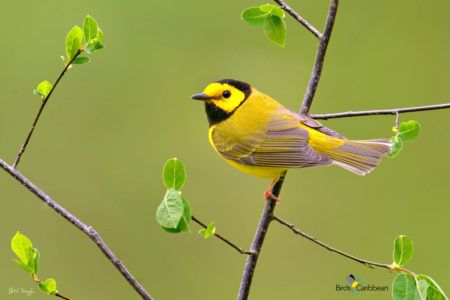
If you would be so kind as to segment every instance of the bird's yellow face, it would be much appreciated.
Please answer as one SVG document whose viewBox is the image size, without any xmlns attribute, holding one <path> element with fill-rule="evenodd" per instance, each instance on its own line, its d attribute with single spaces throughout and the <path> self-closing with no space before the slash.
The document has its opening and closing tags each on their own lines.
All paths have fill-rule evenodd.
<svg viewBox="0 0 450 300">
<path fill-rule="evenodd" d="M 232 112 L 235 109 L 243 102 L 245 98 L 245 93 L 227 83 L 220 83 L 216 82 L 208 85 L 202 93 L 206 95 L 211 99 L 205 101 L 211 101 L 216 106 L 222 110 L 228 113 Z"/>
<path fill-rule="evenodd" d="M 228 118 L 240 107 L 251 94 L 251 87 L 246 83 L 229 79 L 225 79 L 209 84 L 202 93 L 196 94 L 192 96 L 192 99 L 204 101 L 207 115 L 211 126 Z"/>
</svg>

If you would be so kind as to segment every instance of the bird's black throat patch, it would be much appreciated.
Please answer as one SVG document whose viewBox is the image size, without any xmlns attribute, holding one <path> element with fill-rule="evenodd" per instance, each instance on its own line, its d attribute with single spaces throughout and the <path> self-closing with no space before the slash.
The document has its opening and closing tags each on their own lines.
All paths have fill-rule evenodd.
<svg viewBox="0 0 450 300">
<path fill-rule="evenodd" d="M 245 97 L 238 106 L 231 111 L 232 112 L 227 112 L 217 106 L 211 101 L 205 102 L 205 108 L 209 123 L 210 126 L 217 124 L 227 119 L 234 114 L 235 111 L 247 100 L 251 93 L 251 86 L 244 82 L 231 79 L 224 79 L 216 82 L 220 83 L 225 83 L 230 85 L 243 92 Z"/>
<path fill-rule="evenodd" d="M 232 111 L 228 113 L 215 105 L 212 101 L 207 101 L 209 102 L 205 102 L 205 109 L 208 119 L 209 125 L 211 126 L 221 122 L 227 119 L 233 114 L 235 110 Z"/>
</svg>

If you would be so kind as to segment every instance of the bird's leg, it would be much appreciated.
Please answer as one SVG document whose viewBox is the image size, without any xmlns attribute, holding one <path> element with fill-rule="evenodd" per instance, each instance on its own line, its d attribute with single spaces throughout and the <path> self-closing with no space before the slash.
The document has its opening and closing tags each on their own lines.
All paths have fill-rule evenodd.
<svg viewBox="0 0 450 300">
<path fill-rule="evenodd" d="M 278 179 L 277 177 L 276 179 L 274 179 L 270 186 L 268 188 L 265 192 L 264 194 L 266 201 L 270 199 L 277 201 L 277 205 L 281 204 L 281 201 L 277 196 L 273 195 L 272 190 L 275 184 L 277 183 Z"/>
</svg>

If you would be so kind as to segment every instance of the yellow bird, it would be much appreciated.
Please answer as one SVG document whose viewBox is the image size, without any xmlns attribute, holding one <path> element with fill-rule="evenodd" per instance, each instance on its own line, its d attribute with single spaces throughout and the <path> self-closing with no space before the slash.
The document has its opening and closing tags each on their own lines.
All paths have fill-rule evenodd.
<svg viewBox="0 0 450 300">
<path fill-rule="evenodd" d="M 247 83 L 230 79 L 225 79 L 209 84 L 202 93 L 193 95 L 192 99 L 204 101 L 205 108 L 209 123 L 209 139 L 216 152 L 237 169 L 258 177 L 274 179 L 265 194 L 266 199 L 270 198 L 279 201 L 270 191 L 283 172 L 290 168 L 299 168 L 332 165 L 337 165 L 359 175 L 364 175 L 372 171 L 379 163 L 382 157 L 391 152 L 392 142 L 388 139 L 358 140 L 348 140 L 341 135 L 309 117 L 288 109 L 267 95 L 258 91 Z"/>
</svg>

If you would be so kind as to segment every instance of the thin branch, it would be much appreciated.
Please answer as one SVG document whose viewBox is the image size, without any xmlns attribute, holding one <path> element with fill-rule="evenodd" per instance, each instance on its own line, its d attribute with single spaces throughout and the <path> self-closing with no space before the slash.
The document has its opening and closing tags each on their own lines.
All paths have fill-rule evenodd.
<svg viewBox="0 0 450 300">
<path fill-rule="evenodd" d="M 330 3 L 327 19 L 325 26 L 324 31 L 319 41 L 316 57 L 313 70 L 310 79 L 308 87 L 306 92 L 304 98 L 300 111 L 300 113 L 304 114 L 308 114 L 319 82 L 327 48 L 330 38 L 335 20 L 337 12 L 338 4 L 338 0 L 331 0 Z"/>
<path fill-rule="evenodd" d="M 214 237 L 215 236 L 230 246 L 236 250 L 241 254 L 254 255 L 254 253 L 252 252 L 239 247 L 230 241 L 219 234 L 218 233 L 214 233 Z M 191 217 L 193 221 L 200 225 L 201 226 L 206 229 L 207 227 L 207 225 L 202 222 L 198 219 L 192 215 Z"/>
<path fill-rule="evenodd" d="M 335 118 L 353 117 L 360 116 L 386 115 L 394 115 L 402 113 L 414 112 L 423 111 L 445 109 L 450 108 L 450 103 L 445 103 L 443 104 L 432 105 L 424 106 L 414 107 L 391 109 L 379 110 L 359 111 L 353 112 L 353 111 L 337 113 L 323 114 L 311 114 L 310 117 L 314 119 L 323 119 L 325 120 Z"/>
<path fill-rule="evenodd" d="M 59 293 L 58 293 L 53 294 L 57 297 L 67 300 L 71 300 L 71 298 L 69 298 Z"/>
<path fill-rule="evenodd" d="M 274 0 L 275 2 L 279 4 L 280 8 L 286 11 L 306 28 L 314 35 L 320 40 L 322 38 L 322 34 L 314 27 L 303 18 L 290 7 L 283 1 L 281 0 Z"/>
<path fill-rule="evenodd" d="M 253 276 L 258 258 L 269 226 L 273 216 L 273 212 L 276 205 L 276 200 L 269 198 L 266 203 L 255 234 L 250 251 L 256 254 L 248 256 L 242 278 L 237 300 L 245 300 L 248 298 Z M 325 26 L 324 33 L 320 35 L 316 58 L 308 87 L 300 111 L 303 114 L 308 114 L 317 86 L 319 82 L 327 46 L 330 38 L 337 11 L 338 4 L 338 0 L 330 0 L 330 3 L 327 20 Z M 286 175 L 286 171 L 281 174 L 279 179 L 271 191 L 274 196 L 278 197 Z M 282 1 L 275 0 L 284 9 L 295 17 L 298 16 L 301 23 L 309 29 L 311 29 L 305 25 L 305 21 Z"/>
<path fill-rule="evenodd" d="M 57 297 L 67 300 L 71 300 L 71 298 L 69 298 L 59 293 L 58 293 L 53 294 Z"/>
<path fill-rule="evenodd" d="M 57 85 L 68 69 L 71 65 L 74 60 L 81 54 L 83 50 L 79 49 L 71 60 L 69 60 L 57 78 L 48 94 L 47 95 L 42 101 L 41 105 L 34 120 L 26 138 L 24 143 L 18 153 L 15 161 L 13 165 L 13 168 L 17 168 L 17 166 L 20 160 L 22 155 L 25 151 L 29 141 L 33 133 L 37 123 L 44 108 L 49 99 Z"/>
<path fill-rule="evenodd" d="M 276 206 L 276 200 L 269 198 L 266 202 L 263 212 L 254 237 L 250 251 L 255 254 L 248 256 L 242 278 L 238 296 L 237 300 L 244 300 L 248 298 L 253 277 L 257 261 L 269 226 L 273 216 L 273 212 Z M 279 179 L 272 189 L 272 194 L 277 197 L 278 197 L 282 187 L 286 174 L 286 172 L 283 172 Z"/>
<path fill-rule="evenodd" d="M 144 288 L 127 269 L 125 266 L 111 250 L 96 231 L 92 227 L 87 225 L 64 208 L 51 198 L 25 177 L 16 169 L 0 159 L 0 167 L 3 169 L 28 189 L 48 206 L 92 239 L 94 242 L 103 253 L 119 271 L 122 275 L 143 299 L 150 300 L 154 299 L 150 295 Z"/>
<path fill-rule="evenodd" d="M 366 266 L 370 266 L 384 268 L 390 270 L 396 270 L 404 272 L 416 276 L 413 272 L 399 266 L 395 266 L 393 265 L 374 262 L 359 258 L 333 247 L 302 231 L 293 225 L 286 221 L 274 215 L 272 218 L 281 224 L 291 229 L 294 233 L 299 235 L 313 242 L 330 251 L 338 254 L 360 263 Z"/>
</svg>

